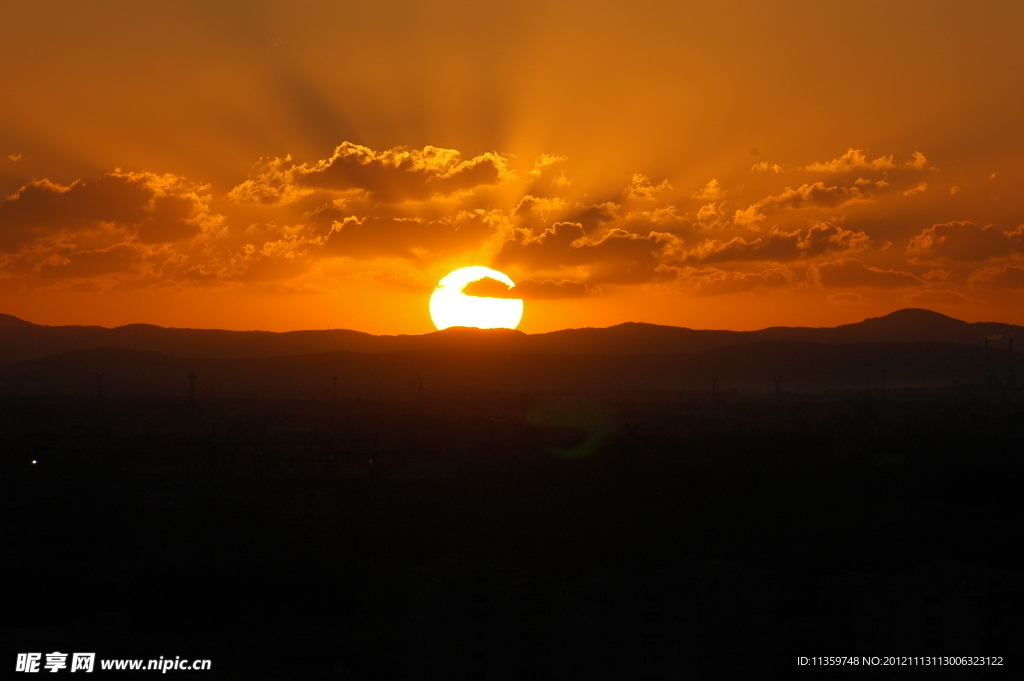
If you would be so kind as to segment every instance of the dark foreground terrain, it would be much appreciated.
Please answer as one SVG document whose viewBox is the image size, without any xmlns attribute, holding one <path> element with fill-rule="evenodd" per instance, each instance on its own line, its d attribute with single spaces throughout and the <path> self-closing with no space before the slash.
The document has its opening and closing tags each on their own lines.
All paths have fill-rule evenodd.
<svg viewBox="0 0 1024 681">
<path fill-rule="evenodd" d="M 919 389 L 874 386 L 826 393 L 699 391 L 588 397 L 586 391 L 494 397 L 432 395 L 429 387 L 391 399 L 214 398 L 77 395 L 0 397 L 0 504 L 4 571 L 0 631 L 5 666 L 20 652 L 95 651 L 99 658 L 208 658 L 213 670 L 167 673 L 205 679 L 715 679 L 731 666 L 800 678 L 944 678 L 993 678 L 998 670 L 924 668 L 823 670 L 797 667 L 798 656 L 1004 656 L 1004 672 L 1019 668 L 1024 580 L 1020 563 L 1024 418 L 1022 392 L 993 378 L 975 384 Z"/>
</svg>

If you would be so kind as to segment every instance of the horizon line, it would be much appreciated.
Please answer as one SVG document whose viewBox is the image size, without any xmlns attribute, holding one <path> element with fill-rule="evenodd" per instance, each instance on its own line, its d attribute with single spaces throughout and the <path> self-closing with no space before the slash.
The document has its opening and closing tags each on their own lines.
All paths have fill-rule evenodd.
<svg viewBox="0 0 1024 681">
<path fill-rule="evenodd" d="M 628 321 L 603 327 L 592 326 L 570 327 L 548 331 L 531 333 L 515 329 L 504 328 L 452 327 L 420 333 L 377 334 L 350 328 L 322 328 L 294 329 L 283 331 L 275 331 L 260 329 L 228 329 L 212 327 L 165 326 L 144 322 L 134 322 L 111 327 L 94 324 L 67 324 L 55 325 L 38 323 L 7 313 L 0 312 L 0 318 L 6 317 L 29 325 L 50 328 L 85 328 L 102 329 L 110 331 L 141 326 L 169 330 L 194 331 L 216 331 L 228 333 L 257 333 L 276 334 L 326 332 L 348 332 L 377 337 L 427 336 L 439 333 L 468 331 L 473 332 L 513 332 L 528 336 L 537 336 L 568 331 L 595 330 L 611 329 L 628 325 L 637 325 L 673 329 L 682 329 L 696 331 L 717 331 L 739 333 L 753 332 L 780 328 L 833 329 L 891 316 L 895 314 L 907 312 L 922 312 L 967 324 L 999 324 L 1007 326 L 1019 326 L 1013 323 L 992 320 L 976 322 L 970 322 L 926 308 L 909 307 L 897 309 L 883 315 L 872 317 L 866 317 L 857 322 L 828 326 L 775 325 L 745 330 L 718 328 L 698 328 L 639 321 Z"/>
</svg>

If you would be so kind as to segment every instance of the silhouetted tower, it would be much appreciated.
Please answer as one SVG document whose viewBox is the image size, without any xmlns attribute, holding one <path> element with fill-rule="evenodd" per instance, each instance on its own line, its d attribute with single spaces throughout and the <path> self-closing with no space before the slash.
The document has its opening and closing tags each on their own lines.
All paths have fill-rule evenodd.
<svg viewBox="0 0 1024 681">
<path fill-rule="evenodd" d="M 195 406 L 195 382 L 197 375 L 194 369 L 194 357 L 193 359 L 193 363 L 187 376 L 190 385 L 189 392 L 189 401 L 190 409 L 194 410 Z"/>
<path fill-rule="evenodd" d="M 103 399 L 103 373 L 96 373 L 96 380 L 97 398 L 101 400 Z"/>
<path fill-rule="evenodd" d="M 337 388 L 338 380 L 339 376 L 336 374 L 332 376 L 332 400 L 335 401 L 337 400 Z"/>
<path fill-rule="evenodd" d="M 781 389 L 780 385 L 781 381 L 781 376 L 774 376 L 775 389 L 774 393 L 776 402 L 781 402 Z"/>
</svg>

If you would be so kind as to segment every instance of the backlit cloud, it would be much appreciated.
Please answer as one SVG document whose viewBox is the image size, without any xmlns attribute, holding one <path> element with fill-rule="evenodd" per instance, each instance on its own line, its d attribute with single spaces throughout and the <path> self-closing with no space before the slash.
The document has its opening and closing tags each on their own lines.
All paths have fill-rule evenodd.
<svg viewBox="0 0 1024 681">
<path fill-rule="evenodd" d="M 486 297 L 505 298 L 520 298 L 526 300 L 550 300 L 570 298 L 579 298 L 600 290 L 584 281 L 569 280 L 535 279 L 530 278 L 524 279 L 511 288 L 499 281 L 488 278 L 469 283 L 462 291 L 467 295 Z"/>
<path fill-rule="evenodd" d="M 508 175 L 507 160 L 499 154 L 486 153 L 464 160 L 458 150 L 429 146 L 421 150 L 398 147 L 378 152 L 364 146 L 345 142 L 336 148 L 331 157 L 313 163 L 293 164 L 290 157 L 269 159 L 262 164 L 255 178 L 250 178 L 230 191 L 229 196 L 240 203 L 257 204 L 277 204 L 293 202 L 317 189 L 342 192 L 356 190 L 365 191 L 372 199 L 391 203 L 414 200 L 425 200 L 437 195 L 443 196 L 485 185 L 496 184 Z"/>
<path fill-rule="evenodd" d="M 728 241 L 709 239 L 704 241 L 687 253 L 683 261 L 690 263 L 719 263 L 743 261 L 768 261 L 785 262 L 833 253 L 856 253 L 866 248 L 869 238 L 864 231 L 853 232 L 828 223 L 822 223 L 809 228 L 806 232 L 799 230 L 789 232 L 773 229 L 767 236 L 749 240 L 738 236 Z"/>
<path fill-rule="evenodd" d="M 704 188 L 693 194 L 693 198 L 712 201 L 717 200 L 723 197 L 725 193 L 717 179 L 711 179 Z"/>
<path fill-rule="evenodd" d="M 869 161 L 863 150 L 850 148 L 845 154 L 830 161 L 812 163 L 803 169 L 812 172 L 841 173 L 864 169 L 877 171 L 888 170 L 899 167 L 893 156 L 883 156 Z M 927 161 L 923 154 L 915 152 L 911 159 L 904 166 L 918 169 L 923 168 Z"/>
<path fill-rule="evenodd" d="M 648 178 L 641 174 L 634 174 L 629 185 L 624 192 L 628 199 L 639 200 L 654 200 L 658 194 L 671 190 L 672 188 L 667 179 L 656 185 L 652 184 Z"/>
<path fill-rule="evenodd" d="M 498 211 L 481 211 L 461 211 L 453 216 L 435 220 L 367 216 L 362 218 L 350 217 L 335 223 L 323 243 L 325 254 L 362 259 L 389 257 L 416 259 L 434 255 L 446 255 L 476 248 L 498 231 L 507 219 Z"/>
<path fill-rule="evenodd" d="M 940 260 L 966 262 L 977 262 L 1024 253 L 1024 224 L 1011 231 L 1003 231 L 991 225 L 980 226 L 972 222 L 964 221 L 953 221 L 928 227 L 909 241 L 907 252 L 909 257 L 919 260 Z"/>
<path fill-rule="evenodd" d="M 614 228 L 599 236 L 588 236 L 580 223 L 559 222 L 538 234 L 519 229 L 514 230 L 502 246 L 495 259 L 499 266 L 512 265 L 542 271 L 553 271 L 571 267 L 590 266 L 592 281 L 596 283 L 624 283 L 650 280 L 666 254 L 679 245 L 679 239 L 670 234 L 654 232 L 644 235 Z"/>
<path fill-rule="evenodd" d="M 798 209 L 808 207 L 836 207 L 846 202 L 863 199 L 864 195 L 859 187 L 826 186 L 822 181 L 811 184 L 805 184 L 795 189 L 788 187 L 780 194 L 765 198 L 744 209 L 737 209 L 734 215 L 734 222 L 741 226 L 753 225 L 765 219 L 767 215 L 783 209 Z"/>
<path fill-rule="evenodd" d="M 209 213 L 207 197 L 201 196 L 208 188 L 192 184 L 177 176 L 114 171 L 95 180 L 80 180 L 65 186 L 45 180 L 34 181 L 21 187 L 17 192 L 0 202 L 0 251 L 13 252 L 33 242 L 61 239 L 89 240 L 89 235 L 104 231 L 115 234 L 117 242 L 127 239 L 140 243 L 162 243 L 182 241 L 198 235 L 203 229 L 216 230 L 223 217 Z"/>
<path fill-rule="evenodd" d="M 929 210 L 941 215 L 949 194 L 927 189 L 952 185 L 920 152 L 901 162 L 887 155 L 873 160 L 856 148 L 831 161 L 791 167 L 830 173 L 833 179 L 784 187 L 781 165 L 761 162 L 749 169 L 758 176 L 724 189 L 718 179 L 689 183 L 685 191 L 636 173 L 623 193 L 613 182 L 595 188 L 573 180 L 566 156 L 544 153 L 527 162 L 493 152 L 467 158 L 455 149 L 396 147 L 380 152 L 345 141 L 325 160 L 298 164 L 289 156 L 262 161 L 252 177 L 217 190 L 171 174 L 118 171 L 64 185 L 45 179 L 26 182 L 0 203 L 0 286 L 87 291 L 235 287 L 280 295 L 325 293 L 356 280 L 391 290 L 421 291 L 450 263 L 480 264 L 505 269 L 519 282 L 513 289 L 486 280 L 469 285 L 467 294 L 552 301 L 604 297 L 631 286 L 670 289 L 692 296 L 818 296 L 831 305 L 870 305 L 888 295 L 893 304 L 947 304 L 1024 288 L 1024 225 L 1012 230 L 966 221 L 944 222 L 913 231 L 897 211 Z M 745 163 L 727 176 L 747 172 Z"/>
<path fill-rule="evenodd" d="M 700 269 L 688 268 L 680 274 L 680 279 L 692 284 L 696 293 L 700 295 L 722 295 L 761 290 L 781 289 L 793 286 L 797 282 L 796 277 L 792 271 L 783 267 L 774 267 L 758 272 L 743 272 L 729 271 L 713 268 Z"/>
<path fill-rule="evenodd" d="M 778 163 L 769 164 L 766 160 L 752 165 L 751 172 L 761 173 L 770 172 L 777 174 L 785 172 L 784 170 Z"/>
<path fill-rule="evenodd" d="M 1015 290 L 1024 289 L 1024 266 L 1008 265 L 984 267 L 977 270 L 970 275 L 969 281 L 972 285 L 997 289 L 1011 289 Z"/>
<path fill-rule="evenodd" d="M 926 191 L 928 187 L 928 183 L 923 181 L 913 187 L 901 192 L 901 196 L 910 196 L 916 194 L 922 193 Z"/>
<path fill-rule="evenodd" d="M 837 261 L 822 263 L 817 267 L 819 281 L 824 288 L 854 288 L 861 287 L 885 289 L 894 289 L 910 287 L 919 284 L 920 280 L 911 273 L 900 271 L 868 266 L 858 259 L 845 259 Z"/>
</svg>

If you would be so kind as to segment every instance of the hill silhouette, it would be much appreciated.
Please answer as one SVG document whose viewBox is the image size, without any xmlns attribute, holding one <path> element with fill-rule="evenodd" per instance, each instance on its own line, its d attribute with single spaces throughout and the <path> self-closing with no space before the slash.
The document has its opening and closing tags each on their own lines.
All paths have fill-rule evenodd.
<svg viewBox="0 0 1024 681">
<path fill-rule="evenodd" d="M 173 357 L 234 359 L 317 354 L 331 352 L 383 353 L 434 350 L 488 350 L 519 353 L 609 355 L 679 354 L 764 342 L 794 342 L 836 344 L 902 342 L 930 342 L 981 345 L 987 336 L 1024 336 L 1024 327 L 994 322 L 969 323 L 924 309 L 903 309 L 884 316 L 832 328 L 774 327 L 752 331 L 702 330 L 642 323 L 626 323 L 606 328 L 581 328 L 529 335 L 518 331 L 457 328 L 419 335 L 376 335 L 350 330 L 309 330 L 278 333 L 261 331 L 231 331 L 212 329 L 167 328 L 140 323 L 113 328 L 94 326 L 47 326 L 34 324 L 9 315 L 0 315 L 0 366 L 31 360 L 57 354 L 105 348 L 154 352 Z"/>
</svg>

